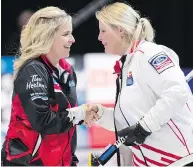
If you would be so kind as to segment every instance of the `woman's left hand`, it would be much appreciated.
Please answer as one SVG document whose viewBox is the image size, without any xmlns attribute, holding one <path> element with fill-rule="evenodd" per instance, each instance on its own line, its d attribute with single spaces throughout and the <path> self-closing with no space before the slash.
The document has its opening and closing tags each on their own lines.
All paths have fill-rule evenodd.
<svg viewBox="0 0 193 167">
<path fill-rule="evenodd" d="M 144 143 L 145 140 L 147 136 L 148 136 L 152 133 L 150 132 L 148 132 L 145 130 L 144 129 L 140 124 L 141 123 L 138 123 L 134 125 L 126 128 L 122 130 L 118 131 L 118 136 L 121 137 L 125 137 L 126 139 L 125 143 L 124 144 L 124 145 L 129 146 L 131 146 L 135 144 L 140 144 Z"/>
</svg>

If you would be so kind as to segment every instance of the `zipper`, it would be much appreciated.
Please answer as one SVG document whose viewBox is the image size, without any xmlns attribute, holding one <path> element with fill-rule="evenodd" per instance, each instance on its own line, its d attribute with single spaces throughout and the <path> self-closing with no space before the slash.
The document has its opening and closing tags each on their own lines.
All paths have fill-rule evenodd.
<svg viewBox="0 0 193 167">
<path fill-rule="evenodd" d="M 120 87 L 120 89 L 118 99 L 119 108 L 121 112 L 121 113 L 125 120 L 129 127 L 130 125 L 125 116 L 123 113 L 122 108 L 121 110 L 120 100 L 121 94 L 123 83 L 123 70 L 125 62 L 122 64 L 121 73 L 121 77 L 120 75 L 121 79 L 121 83 L 119 87 Z M 130 63 L 130 62 L 129 61 L 129 63 Z"/>
<path fill-rule="evenodd" d="M 41 136 L 39 133 L 38 135 L 35 146 L 34 145 L 33 151 L 29 160 L 28 163 L 30 163 L 32 159 L 33 159 L 39 148 L 41 144 L 42 140 Z"/>
<path fill-rule="evenodd" d="M 123 71 L 124 65 L 123 63 L 121 70 L 121 85 L 120 92 L 118 98 L 119 108 L 125 120 L 129 127 L 130 127 L 130 124 L 129 123 L 125 117 L 125 116 L 122 111 L 120 104 L 120 100 L 121 94 L 123 83 L 123 73 L 122 75 Z M 146 165 L 147 167 L 148 165 L 146 159 L 142 151 L 140 146 L 138 144 L 138 147 L 140 150 L 142 156 Z M 131 61 L 130 59 L 130 61 L 129 64 Z"/>
<path fill-rule="evenodd" d="M 71 105 L 67 95 L 66 94 L 65 84 L 60 80 L 60 77 L 55 76 L 57 75 L 52 75 L 53 78 L 56 79 L 57 82 L 60 86 L 62 90 L 62 92 L 66 99 L 69 104 Z M 70 142 L 69 143 L 70 137 L 70 133 L 68 130 L 68 141 L 66 147 L 65 147 L 63 152 L 62 155 L 62 166 L 64 166 L 64 163 L 63 156 Z"/>
</svg>

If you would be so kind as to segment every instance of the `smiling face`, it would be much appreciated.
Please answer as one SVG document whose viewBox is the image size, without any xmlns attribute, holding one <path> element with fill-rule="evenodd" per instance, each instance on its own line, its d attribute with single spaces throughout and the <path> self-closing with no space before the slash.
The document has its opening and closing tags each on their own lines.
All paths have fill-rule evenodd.
<svg viewBox="0 0 193 167">
<path fill-rule="evenodd" d="M 99 20 L 99 31 L 98 40 L 101 41 L 105 49 L 105 53 L 110 54 L 119 55 L 123 56 L 122 55 L 126 53 L 128 46 L 126 42 L 125 41 L 124 30 L 122 28 L 116 27 L 111 26 Z"/>
<path fill-rule="evenodd" d="M 54 41 L 53 43 L 50 51 L 55 58 L 60 59 L 66 57 L 68 57 L 70 53 L 70 50 L 72 45 L 75 41 L 75 40 L 72 34 L 72 23 L 70 22 L 66 22 L 68 23 L 63 23 L 59 28 L 55 35 Z"/>
</svg>

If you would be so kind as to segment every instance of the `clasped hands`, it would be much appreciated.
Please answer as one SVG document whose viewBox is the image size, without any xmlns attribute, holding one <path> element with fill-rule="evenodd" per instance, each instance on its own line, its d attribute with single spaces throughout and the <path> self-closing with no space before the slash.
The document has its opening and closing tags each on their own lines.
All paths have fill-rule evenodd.
<svg viewBox="0 0 193 167">
<path fill-rule="evenodd" d="M 85 118 L 83 124 L 88 127 L 91 127 L 93 123 L 97 121 L 98 120 L 100 116 L 98 114 L 98 110 L 99 112 L 98 106 L 95 104 L 85 104 L 84 106 Z"/>
<path fill-rule="evenodd" d="M 130 146 L 137 144 L 141 144 L 144 143 L 145 139 L 150 135 L 151 135 L 152 132 L 147 131 L 143 128 L 139 122 L 136 123 L 136 124 L 123 129 L 117 132 L 119 137 L 123 137 L 127 140 L 123 143 L 125 144 L 123 145 Z M 100 111 L 101 113 L 101 107 L 100 109 L 99 105 L 93 104 L 85 104 L 84 107 L 85 117 L 84 115 L 84 120 L 83 124 L 87 126 L 87 127 L 91 127 L 91 125 L 95 122 L 99 120 L 102 115 L 99 115 Z"/>
</svg>

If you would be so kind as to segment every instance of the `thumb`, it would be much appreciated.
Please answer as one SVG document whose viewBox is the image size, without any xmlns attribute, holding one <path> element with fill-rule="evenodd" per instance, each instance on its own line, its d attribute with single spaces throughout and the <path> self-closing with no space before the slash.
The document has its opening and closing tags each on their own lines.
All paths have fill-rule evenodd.
<svg viewBox="0 0 193 167">
<path fill-rule="evenodd" d="M 88 110 L 91 111 L 93 111 L 97 113 L 98 111 L 99 110 L 97 105 L 95 104 L 88 104 L 87 107 L 88 105 Z"/>
<path fill-rule="evenodd" d="M 99 115 L 94 111 L 93 113 L 93 117 L 94 121 L 97 121 L 99 119 Z"/>
</svg>

